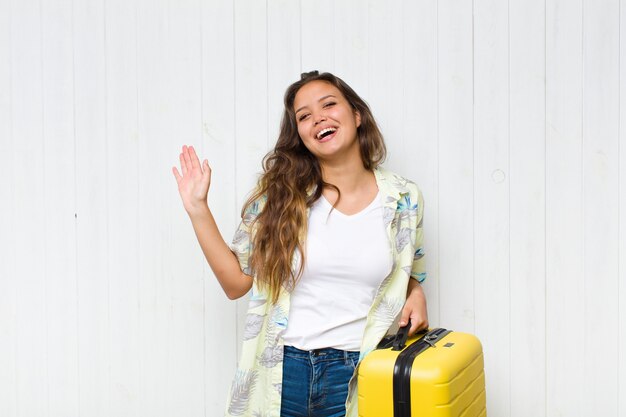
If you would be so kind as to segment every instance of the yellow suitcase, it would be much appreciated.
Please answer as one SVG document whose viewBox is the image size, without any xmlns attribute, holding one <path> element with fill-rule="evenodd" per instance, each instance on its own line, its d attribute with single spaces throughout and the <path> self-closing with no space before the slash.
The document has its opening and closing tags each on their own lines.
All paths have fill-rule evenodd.
<svg viewBox="0 0 626 417">
<path fill-rule="evenodd" d="M 486 400 L 483 356 L 481 342 L 473 335 L 439 328 L 416 334 L 407 340 L 408 325 L 394 337 L 383 339 L 376 350 L 367 355 L 359 365 L 358 374 L 358 417 L 486 417 Z"/>
</svg>

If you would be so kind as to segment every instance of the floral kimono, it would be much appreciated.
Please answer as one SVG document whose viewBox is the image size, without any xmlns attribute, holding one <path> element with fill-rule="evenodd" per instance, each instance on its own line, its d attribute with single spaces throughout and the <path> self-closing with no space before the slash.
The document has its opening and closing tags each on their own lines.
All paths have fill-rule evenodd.
<svg viewBox="0 0 626 417">
<path fill-rule="evenodd" d="M 379 286 L 368 314 L 360 350 L 359 362 L 374 349 L 396 320 L 405 303 L 409 277 L 422 282 L 426 278 L 423 256 L 423 233 L 422 222 L 424 209 L 422 195 L 416 184 L 380 167 L 374 170 L 376 181 L 383 200 L 384 220 L 393 260 L 392 270 Z M 275 305 L 268 301 L 268 295 L 258 289 L 256 282 L 252 285 L 240 359 L 228 399 L 226 416 L 267 417 L 280 417 L 281 404 L 283 344 L 282 336 L 288 324 L 290 301 L 290 292 L 282 290 Z M 261 210 L 265 201 L 261 199 L 248 208 L 234 237 L 231 248 L 238 258 L 242 270 L 251 276 L 248 262 L 251 251 L 251 236 L 254 232 L 251 223 Z M 349 385 L 349 390 L 346 403 L 347 417 L 357 417 L 357 386 L 356 369 Z M 300 256 L 296 251 L 292 264 L 297 266 Z"/>
</svg>

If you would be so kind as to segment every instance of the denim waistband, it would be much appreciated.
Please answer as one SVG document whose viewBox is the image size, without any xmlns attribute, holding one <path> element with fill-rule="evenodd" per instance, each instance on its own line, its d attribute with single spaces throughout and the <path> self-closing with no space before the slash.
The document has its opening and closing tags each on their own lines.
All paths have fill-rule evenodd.
<svg viewBox="0 0 626 417">
<path fill-rule="evenodd" d="M 359 355 L 359 351 L 349 351 L 341 350 L 333 348 L 323 348 L 311 350 L 302 350 L 292 346 L 284 345 L 284 353 L 290 355 L 291 357 L 312 358 L 337 359 L 358 359 Z"/>
</svg>

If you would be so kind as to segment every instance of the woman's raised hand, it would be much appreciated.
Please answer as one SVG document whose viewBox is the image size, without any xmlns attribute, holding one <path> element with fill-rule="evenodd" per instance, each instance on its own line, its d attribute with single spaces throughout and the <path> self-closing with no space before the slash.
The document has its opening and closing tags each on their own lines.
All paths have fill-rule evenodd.
<svg viewBox="0 0 626 417">
<path fill-rule="evenodd" d="M 211 176 L 211 171 L 207 160 L 205 159 L 201 167 L 199 159 L 193 147 L 184 145 L 180 157 L 182 176 L 175 166 L 172 170 L 177 182 L 180 195 L 185 209 L 190 215 L 200 211 L 208 209 L 207 197 Z"/>
</svg>

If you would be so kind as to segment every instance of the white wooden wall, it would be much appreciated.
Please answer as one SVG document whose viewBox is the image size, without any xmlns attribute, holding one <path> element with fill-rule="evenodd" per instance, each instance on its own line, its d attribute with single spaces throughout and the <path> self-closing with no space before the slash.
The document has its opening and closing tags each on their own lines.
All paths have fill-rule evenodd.
<svg viewBox="0 0 626 417">
<path fill-rule="evenodd" d="M 305 70 L 327 70 L 339 75 L 369 102 L 388 141 L 388 167 L 417 181 L 426 200 L 425 230 L 429 277 L 425 285 L 432 325 L 477 333 L 484 345 L 490 417 L 626 417 L 626 147 L 621 125 L 626 121 L 626 87 L 621 86 L 621 62 L 626 56 L 626 11 L 617 0 L 426 0 L 414 1 L 174 0 L 0 0 L 0 417 L 35 416 L 220 416 L 236 362 L 245 303 L 227 301 L 206 264 L 181 204 L 171 170 L 182 144 L 193 144 L 214 168 L 209 200 L 226 240 L 230 240 L 239 218 L 239 210 L 260 169 L 260 160 L 276 138 L 285 88 Z"/>
</svg>

